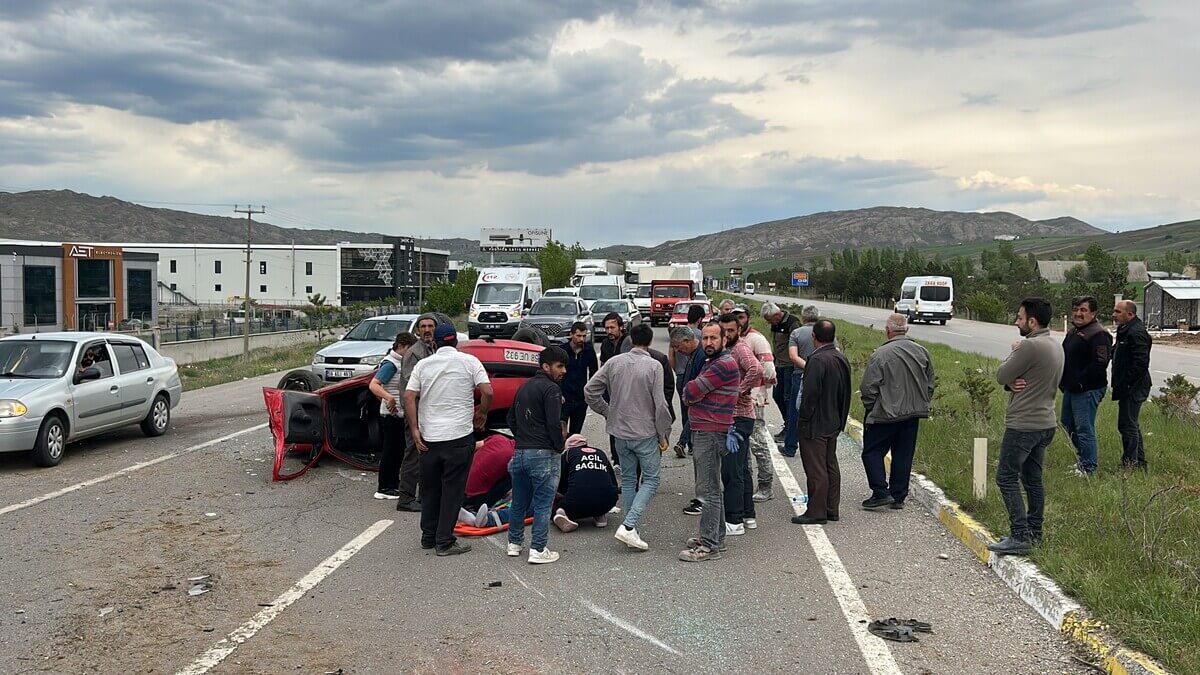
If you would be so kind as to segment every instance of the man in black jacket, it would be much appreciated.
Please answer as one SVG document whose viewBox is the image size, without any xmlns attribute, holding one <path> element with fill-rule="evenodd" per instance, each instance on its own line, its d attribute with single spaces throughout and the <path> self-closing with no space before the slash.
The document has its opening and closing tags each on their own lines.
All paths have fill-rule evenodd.
<svg viewBox="0 0 1200 675">
<path fill-rule="evenodd" d="M 600 365 L 602 366 L 611 358 L 619 354 L 629 352 L 632 348 L 631 338 L 625 330 L 624 321 L 621 315 L 615 312 L 611 312 L 603 318 L 603 323 L 607 336 L 601 343 L 600 354 Z"/>
<path fill-rule="evenodd" d="M 1093 296 L 1079 296 L 1072 300 L 1072 326 L 1063 341 L 1065 364 L 1059 388 L 1063 393 L 1061 422 L 1076 450 L 1078 459 L 1074 474 L 1081 477 L 1091 477 L 1098 467 L 1098 447 L 1095 429 L 1095 418 L 1107 386 L 1107 370 L 1111 355 L 1112 337 L 1097 319 L 1098 303 Z"/>
<path fill-rule="evenodd" d="M 558 486 L 564 439 L 561 423 L 562 392 L 558 383 L 566 372 L 567 355 L 561 347 L 549 347 L 539 354 L 540 370 L 519 388 L 508 413 L 507 420 L 515 442 L 515 451 L 509 467 L 512 484 L 512 505 L 510 513 L 507 555 L 515 557 L 521 554 L 524 536 L 524 522 L 527 515 L 533 515 L 532 538 L 528 560 L 532 564 L 556 562 L 559 556 L 548 548 L 547 544 L 552 505 Z"/>
<path fill-rule="evenodd" d="M 1112 316 L 1118 327 L 1112 369 L 1112 399 L 1118 402 L 1118 430 L 1121 436 L 1123 448 L 1122 462 L 1125 467 L 1145 470 L 1147 466 L 1139 420 L 1141 406 L 1149 397 L 1152 382 L 1149 369 L 1152 340 L 1142 321 L 1136 314 L 1137 308 L 1134 302 L 1127 300 L 1116 301 Z"/>
<path fill-rule="evenodd" d="M 788 428 L 795 425 L 795 393 L 792 389 L 794 368 L 788 353 L 791 334 L 802 325 L 800 320 L 773 303 L 767 302 L 761 308 L 761 313 L 771 326 L 771 336 L 777 383 L 772 392 L 774 400 L 779 408 L 784 424 L 775 437 L 776 443 L 783 443 L 787 436 Z"/>
<path fill-rule="evenodd" d="M 577 322 L 572 325 L 569 342 L 565 346 L 564 350 L 568 358 L 566 372 L 560 383 L 564 401 L 562 412 L 564 429 L 567 436 L 581 433 L 587 413 L 587 407 L 583 397 L 584 386 L 599 369 L 595 351 L 586 323 Z"/>
<path fill-rule="evenodd" d="M 849 413 L 851 394 L 850 366 L 845 356 L 834 347 L 836 331 L 835 324 L 826 318 L 813 325 L 813 341 L 817 348 L 807 360 L 800 406 L 797 416 L 800 434 L 800 451 L 806 477 L 809 499 L 807 513 L 792 518 L 793 523 L 805 525 L 816 524 L 823 525 L 829 520 L 839 520 L 840 484 L 840 471 L 836 454 L 838 436 L 845 427 Z"/>
</svg>

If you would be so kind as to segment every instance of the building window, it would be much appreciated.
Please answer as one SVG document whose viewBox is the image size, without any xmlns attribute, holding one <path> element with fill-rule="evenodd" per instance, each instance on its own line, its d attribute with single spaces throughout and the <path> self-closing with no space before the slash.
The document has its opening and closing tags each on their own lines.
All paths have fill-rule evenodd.
<svg viewBox="0 0 1200 675">
<path fill-rule="evenodd" d="M 174 258 L 169 261 L 169 273 L 177 273 L 177 262 Z"/>
<path fill-rule="evenodd" d="M 265 261 L 260 261 L 260 267 L 259 265 L 260 273 L 260 274 L 264 275 L 267 274 L 267 262 Z"/>
<path fill-rule="evenodd" d="M 77 298 L 112 298 L 113 294 L 111 274 L 112 262 L 108 260 L 81 259 L 76 261 L 77 283 Z"/>
<path fill-rule="evenodd" d="M 305 262 L 305 273 L 308 277 L 313 275 L 313 262 Z"/>
<path fill-rule="evenodd" d="M 222 261 L 216 260 L 214 263 L 214 274 L 222 274 Z"/>
<path fill-rule="evenodd" d="M 56 271 L 55 267 L 31 266 L 25 266 L 23 270 L 24 290 L 24 324 L 28 326 L 51 325 L 57 323 L 56 280 Z"/>
<path fill-rule="evenodd" d="M 127 318 L 135 318 L 147 322 L 151 321 L 153 309 L 152 305 L 153 301 L 152 278 L 151 271 L 144 269 L 128 269 L 127 274 L 127 283 L 126 292 L 128 300 L 127 305 Z"/>
<path fill-rule="evenodd" d="M 221 292 L 222 290 L 222 285 L 220 284 L 215 284 L 214 287 L 214 291 L 217 292 Z"/>
<path fill-rule="evenodd" d="M 171 283 L 170 285 L 170 289 L 171 291 L 175 291 L 177 290 L 177 286 L 176 283 Z"/>
<path fill-rule="evenodd" d="M 313 286 L 306 286 L 305 289 L 305 293 L 310 294 L 314 293 L 313 292 Z"/>
<path fill-rule="evenodd" d="M 267 291 L 267 286 L 265 285 L 260 285 L 259 287 L 260 293 L 266 293 Z"/>
</svg>

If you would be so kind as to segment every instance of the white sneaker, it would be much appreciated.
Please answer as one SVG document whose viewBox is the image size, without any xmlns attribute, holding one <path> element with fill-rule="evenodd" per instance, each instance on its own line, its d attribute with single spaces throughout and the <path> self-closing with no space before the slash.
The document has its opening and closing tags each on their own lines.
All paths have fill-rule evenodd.
<svg viewBox="0 0 1200 675">
<path fill-rule="evenodd" d="M 630 548 L 645 551 L 649 549 L 649 545 L 643 540 L 640 537 L 635 529 L 628 529 L 623 524 L 618 527 L 615 538 L 625 544 Z"/>
<path fill-rule="evenodd" d="M 726 522 L 726 534 L 729 536 L 739 536 L 745 534 L 745 528 L 744 524 L 734 524 Z"/>
<path fill-rule="evenodd" d="M 474 523 L 475 527 L 484 527 L 487 525 L 489 512 L 489 508 L 487 504 L 481 504 L 474 516 Z"/>
<path fill-rule="evenodd" d="M 521 555 L 522 551 L 522 544 L 515 544 L 511 542 L 507 544 L 507 555 L 511 557 L 517 557 Z"/>
<path fill-rule="evenodd" d="M 559 558 L 559 553 L 551 551 L 546 547 L 540 551 L 531 549 L 528 558 L 528 563 L 533 564 L 546 564 L 556 562 Z"/>
<path fill-rule="evenodd" d="M 578 528 L 578 524 L 567 516 L 564 510 L 560 508 L 558 509 L 553 518 L 553 522 L 558 529 L 565 533 L 571 532 Z"/>
<path fill-rule="evenodd" d="M 459 523 L 470 526 L 476 526 L 475 514 L 463 508 L 460 508 L 457 520 Z"/>
<path fill-rule="evenodd" d="M 757 524 L 756 519 L 752 518 L 745 518 L 743 522 L 744 527 L 748 530 L 757 529 Z"/>
</svg>

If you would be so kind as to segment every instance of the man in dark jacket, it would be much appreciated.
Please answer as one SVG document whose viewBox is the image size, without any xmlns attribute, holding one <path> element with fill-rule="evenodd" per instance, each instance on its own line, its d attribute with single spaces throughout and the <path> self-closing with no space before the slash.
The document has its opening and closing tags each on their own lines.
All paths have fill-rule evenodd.
<svg viewBox="0 0 1200 675">
<path fill-rule="evenodd" d="M 795 416 L 789 409 L 794 405 L 794 393 L 792 385 L 794 367 L 789 357 L 789 341 L 793 331 L 800 327 L 801 323 L 797 318 L 773 303 L 767 301 L 761 308 L 761 313 L 771 326 L 770 330 L 777 383 L 773 390 L 772 395 L 780 411 L 785 426 L 775 436 L 776 442 L 784 442 L 787 432 L 787 427 L 794 424 Z"/>
<path fill-rule="evenodd" d="M 524 522 L 527 515 L 533 515 L 532 539 L 527 560 L 535 564 L 553 563 L 558 560 L 559 554 L 548 549 L 547 542 L 553 502 L 558 484 L 565 439 L 561 427 L 562 394 L 558 382 L 566 372 L 567 355 L 561 347 L 550 347 L 539 353 L 540 370 L 520 387 L 508 412 L 507 420 L 515 442 L 515 451 L 509 467 L 512 484 L 512 507 L 510 512 L 507 555 L 520 557 L 524 536 Z"/>
<path fill-rule="evenodd" d="M 800 451 L 806 476 L 809 499 L 807 513 L 792 518 L 793 523 L 805 525 L 823 525 L 829 520 L 839 520 L 840 484 L 840 471 L 836 454 L 837 439 L 846 424 L 849 413 L 851 392 L 850 366 L 845 356 L 834 347 L 836 332 L 835 324 L 826 318 L 813 325 L 813 341 L 817 348 L 807 360 L 801 402 L 797 417 L 800 433 Z"/>
<path fill-rule="evenodd" d="M 581 433 L 586 416 L 587 408 L 583 395 L 583 390 L 586 383 L 599 369 L 595 350 L 591 342 L 587 325 L 582 322 L 577 322 L 572 325 L 569 341 L 565 348 L 567 359 L 566 373 L 560 382 L 564 402 L 562 409 L 563 423 L 568 436 Z"/>
<path fill-rule="evenodd" d="M 1088 477 L 1094 474 L 1098 465 L 1098 448 L 1095 430 L 1095 418 L 1107 385 L 1107 368 L 1111 357 L 1112 337 L 1097 319 L 1098 303 L 1092 296 L 1079 296 L 1072 300 L 1072 326 L 1063 342 L 1065 364 L 1059 388 L 1063 393 L 1061 422 L 1077 452 L 1078 462 L 1074 472 L 1077 476 Z"/>
<path fill-rule="evenodd" d="M 1112 369 L 1112 399 L 1118 402 L 1118 430 L 1121 436 L 1123 448 L 1122 463 L 1127 468 L 1147 469 L 1147 465 L 1139 420 L 1141 406 L 1149 397 L 1152 382 L 1149 369 L 1152 340 L 1142 321 L 1136 314 L 1137 308 L 1133 301 L 1122 300 L 1115 303 L 1112 316 L 1118 327 Z"/>
<path fill-rule="evenodd" d="M 603 323 L 607 336 L 601 343 L 600 356 L 600 365 L 602 366 L 611 358 L 619 354 L 629 352 L 633 345 L 624 325 L 624 321 L 621 315 L 615 312 L 611 312 L 604 317 Z"/>
</svg>

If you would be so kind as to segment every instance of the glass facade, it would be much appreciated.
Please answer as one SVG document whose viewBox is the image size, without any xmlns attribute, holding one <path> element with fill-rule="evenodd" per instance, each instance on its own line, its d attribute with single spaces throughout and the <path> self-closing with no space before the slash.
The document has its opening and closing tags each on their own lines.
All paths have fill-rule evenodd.
<svg viewBox="0 0 1200 675">
<path fill-rule="evenodd" d="M 112 277 L 112 262 L 108 260 L 81 259 L 76 261 L 77 293 L 77 298 L 113 298 Z"/>
<path fill-rule="evenodd" d="M 23 324 L 27 326 L 52 325 L 57 323 L 56 268 L 47 266 L 25 266 L 23 269 L 24 303 L 24 315 Z"/>
<path fill-rule="evenodd" d="M 152 282 L 150 270 L 128 269 L 127 274 L 126 292 L 127 296 L 126 311 L 129 318 L 134 318 L 149 322 L 152 317 L 153 290 L 151 286 Z"/>
</svg>

